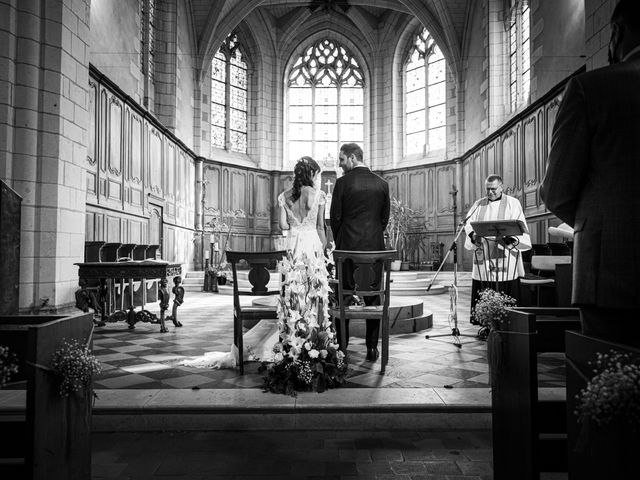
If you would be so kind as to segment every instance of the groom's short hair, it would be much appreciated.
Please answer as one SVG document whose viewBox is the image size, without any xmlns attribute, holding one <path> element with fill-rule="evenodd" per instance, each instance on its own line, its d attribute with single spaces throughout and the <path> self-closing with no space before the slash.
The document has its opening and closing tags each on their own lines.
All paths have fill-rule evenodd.
<svg viewBox="0 0 640 480">
<path fill-rule="evenodd" d="M 358 144 L 354 143 L 346 143 L 341 146 L 340 151 L 348 157 L 354 155 L 359 162 L 363 162 L 363 150 Z"/>
</svg>

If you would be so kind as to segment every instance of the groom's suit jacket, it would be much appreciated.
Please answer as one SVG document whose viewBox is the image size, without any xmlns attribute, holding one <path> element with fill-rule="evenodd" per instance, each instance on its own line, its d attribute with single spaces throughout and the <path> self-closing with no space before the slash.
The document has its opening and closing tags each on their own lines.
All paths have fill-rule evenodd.
<svg viewBox="0 0 640 480">
<path fill-rule="evenodd" d="M 358 250 L 363 251 L 384 250 L 384 231 L 389 220 L 390 204 L 388 183 L 369 169 L 365 167 L 356 167 L 341 177 L 337 179 L 333 192 L 330 210 L 330 223 L 337 250 Z"/>
<path fill-rule="evenodd" d="M 541 190 L 541 194 L 546 206 L 562 220 L 575 228 L 574 257 L 573 304 L 615 308 L 640 308 L 638 281 L 640 261 L 640 196 L 639 192 L 640 172 L 640 51 L 624 62 L 582 74 L 569 81 L 555 121 L 548 168 Z"/>
</svg>

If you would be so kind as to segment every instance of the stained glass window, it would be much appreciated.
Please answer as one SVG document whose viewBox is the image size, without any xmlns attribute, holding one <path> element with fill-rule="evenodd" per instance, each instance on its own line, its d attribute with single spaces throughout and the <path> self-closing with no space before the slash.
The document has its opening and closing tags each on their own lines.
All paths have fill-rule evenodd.
<svg viewBox="0 0 640 480">
<path fill-rule="evenodd" d="M 427 30 L 423 29 L 415 38 L 405 70 L 405 155 L 425 154 L 429 151 L 445 148 L 446 142 L 446 62 L 441 51 Z"/>
<path fill-rule="evenodd" d="M 247 80 L 247 65 L 236 34 L 232 33 L 227 38 L 214 57 L 212 62 L 211 79 L 211 138 L 212 146 L 218 148 L 225 148 L 245 154 L 247 150 L 247 105 L 248 101 Z"/>
<path fill-rule="evenodd" d="M 530 13 L 528 1 L 524 0 L 511 0 L 510 4 L 511 6 L 509 17 L 509 44 L 510 102 L 511 110 L 514 111 L 521 106 L 526 104 L 529 100 L 530 88 Z"/>
<path fill-rule="evenodd" d="M 364 78 L 362 70 L 350 51 L 332 39 L 324 38 L 309 46 L 294 63 L 288 77 L 288 130 L 287 166 L 291 169 L 300 156 L 309 155 L 321 163 L 335 168 L 340 144 L 348 142 L 362 143 L 364 139 Z"/>
</svg>

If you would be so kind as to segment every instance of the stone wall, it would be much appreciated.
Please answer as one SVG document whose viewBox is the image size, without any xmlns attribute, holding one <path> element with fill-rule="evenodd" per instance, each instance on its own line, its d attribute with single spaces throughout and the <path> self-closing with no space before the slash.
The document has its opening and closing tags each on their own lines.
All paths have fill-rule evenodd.
<svg viewBox="0 0 640 480">
<path fill-rule="evenodd" d="M 85 187 L 84 163 L 86 159 L 89 20 L 89 0 L 55 0 L 44 2 L 37 0 L 9 0 L 0 2 L 0 101 L 2 114 L 0 118 L 0 175 L 23 198 L 22 209 L 20 307 L 22 311 L 68 305 L 77 284 L 74 262 L 81 261 L 84 241 Z"/>
</svg>

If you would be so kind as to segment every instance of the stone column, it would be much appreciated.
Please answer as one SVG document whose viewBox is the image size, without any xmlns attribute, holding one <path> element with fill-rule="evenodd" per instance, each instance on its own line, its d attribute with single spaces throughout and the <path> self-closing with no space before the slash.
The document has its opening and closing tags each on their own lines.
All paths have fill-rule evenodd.
<svg viewBox="0 0 640 480">
<path fill-rule="evenodd" d="M 72 264 L 83 261 L 85 230 L 85 199 L 86 195 L 84 162 L 87 154 L 87 126 L 88 52 L 90 0 L 0 0 L 0 176 L 23 197 L 21 239 L 20 310 L 54 310 L 73 304 L 73 293 L 77 286 L 77 268 Z"/>
</svg>

